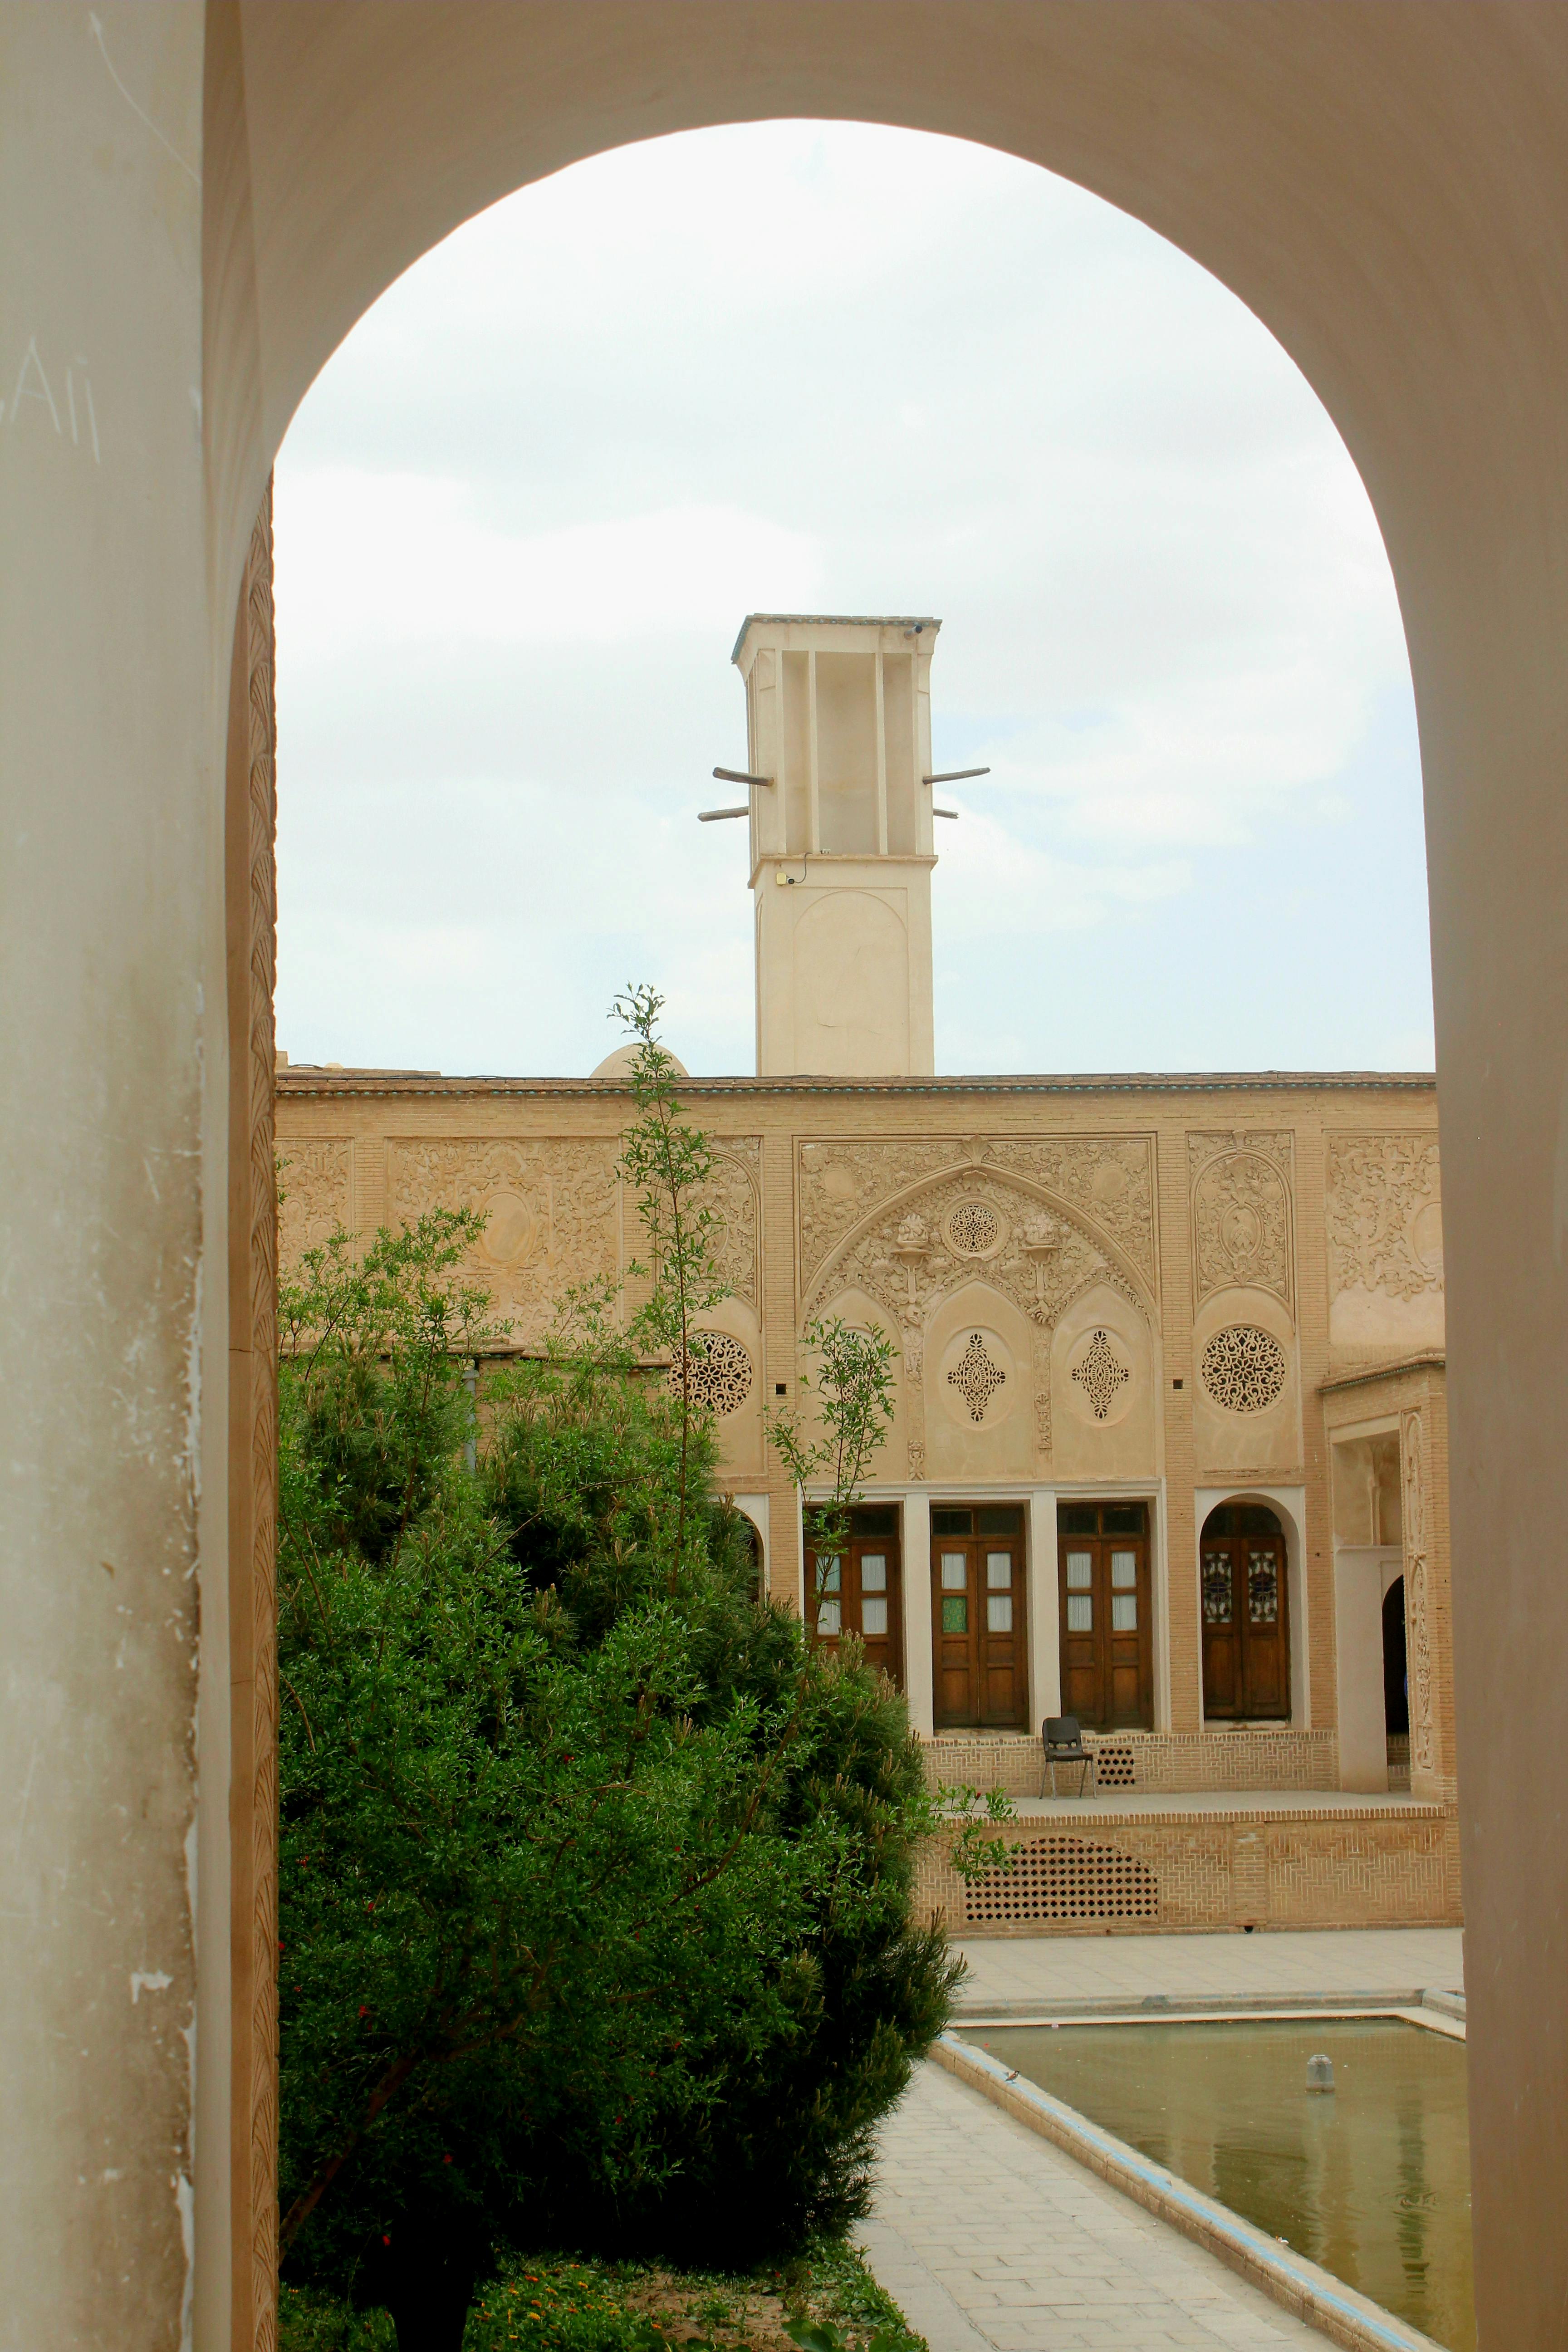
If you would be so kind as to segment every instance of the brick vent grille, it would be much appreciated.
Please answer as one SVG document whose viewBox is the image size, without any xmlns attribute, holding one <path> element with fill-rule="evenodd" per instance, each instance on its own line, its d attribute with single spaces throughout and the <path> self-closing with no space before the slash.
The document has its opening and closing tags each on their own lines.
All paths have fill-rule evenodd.
<svg viewBox="0 0 1568 2352">
<path fill-rule="evenodd" d="M 1094 1775 L 1097 1788 L 1117 1787 L 1131 1788 L 1136 1786 L 1136 1757 L 1134 1749 L 1129 1746 L 1097 1745 L 1094 1750 Z"/>
<path fill-rule="evenodd" d="M 1153 1874 L 1135 1857 L 1076 1838 L 1050 1837 L 1017 1847 L 1008 1867 L 988 1871 L 965 1888 L 965 1913 L 967 1924 L 1071 1920 L 1152 1920 L 1159 1917 L 1159 1883 Z"/>
</svg>

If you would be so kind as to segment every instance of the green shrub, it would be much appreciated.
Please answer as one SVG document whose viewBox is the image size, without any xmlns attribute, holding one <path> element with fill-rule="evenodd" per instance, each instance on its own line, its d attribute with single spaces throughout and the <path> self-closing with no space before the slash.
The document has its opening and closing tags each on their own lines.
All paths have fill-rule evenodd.
<svg viewBox="0 0 1568 2352">
<path fill-rule="evenodd" d="M 281 2168 L 285 2279 L 395 2316 L 399 2352 L 458 2352 L 475 2284 L 538 2244 L 744 2263 L 840 2226 L 865 2209 L 872 2132 L 943 2019 L 953 1974 L 940 1936 L 911 1920 L 912 1852 L 931 1813 L 900 1701 L 851 1649 L 837 1663 L 807 1647 L 799 1621 L 754 1597 L 749 1546 L 714 1490 L 712 1432 L 675 1377 L 648 1380 L 588 1301 L 589 1346 L 491 1384 L 476 1430 L 467 1368 L 488 1343 L 484 1300 L 459 1275 L 480 1224 L 468 1212 L 439 1212 L 360 1251 L 343 1234 L 310 1254 L 283 1294 L 279 1524 Z M 665 1282 L 684 1264 L 687 1302 L 702 1300 L 700 1218 L 650 1219 Z M 703 1152 L 677 1134 L 665 1154 L 683 1182 L 701 1180 Z M 660 1331 L 700 1344 L 656 1283 Z M 307 2301 L 289 2325 L 331 2326 Z"/>
</svg>

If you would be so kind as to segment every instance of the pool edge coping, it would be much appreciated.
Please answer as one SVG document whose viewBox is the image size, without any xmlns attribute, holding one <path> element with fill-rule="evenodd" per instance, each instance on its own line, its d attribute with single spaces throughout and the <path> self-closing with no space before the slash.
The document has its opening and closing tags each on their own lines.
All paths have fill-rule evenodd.
<svg viewBox="0 0 1568 2352">
<path fill-rule="evenodd" d="M 1373 1992 L 1128 1997 L 959 2004 L 949 2013 L 948 2029 L 961 2035 L 977 2031 L 1032 2027 L 1148 2023 L 1199 2023 L 1394 2018 L 1463 2041 L 1467 2039 L 1465 1996 L 1432 1988 Z"/>
<path fill-rule="evenodd" d="M 1151 2159 L 949 2030 L 932 2044 L 930 2054 L 936 2063 L 1079 2162 L 1113 2188 L 1205 2249 L 1274 2301 L 1350 2352 L 1444 2352 L 1432 2339 Z"/>
</svg>

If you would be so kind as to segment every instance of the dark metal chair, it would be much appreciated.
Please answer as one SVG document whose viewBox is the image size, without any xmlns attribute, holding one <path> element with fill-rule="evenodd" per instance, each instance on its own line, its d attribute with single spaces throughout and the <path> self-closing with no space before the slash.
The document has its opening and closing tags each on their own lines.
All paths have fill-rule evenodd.
<svg viewBox="0 0 1568 2352">
<path fill-rule="evenodd" d="M 1051 1794 L 1056 1794 L 1056 1770 L 1058 1765 L 1071 1763 L 1080 1766 L 1079 1797 L 1083 1794 L 1086 1781 L 1093 1772 L 1094 1753 L 1084 1746 L 1079 1719 L 1072 1717 L 1053 1717 L 1045 1719 L 1042 1734 L 1043 1758 L 1041 1790 L 1042 1800 L 1047 1793 L 1046 1783 L 1049 1775 Z"/>
</svg>

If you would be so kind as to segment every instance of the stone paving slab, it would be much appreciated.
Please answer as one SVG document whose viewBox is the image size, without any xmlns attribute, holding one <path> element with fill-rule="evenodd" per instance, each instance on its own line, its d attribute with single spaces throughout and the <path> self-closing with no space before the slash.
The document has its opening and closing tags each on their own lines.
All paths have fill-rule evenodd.
<svg viewBox="0 0 1568 2352">
<path fill-rule="evenodd" d="M 1290 1932 L 975 1938 L 959 1946 L 971 1972 L 959 1991 L 956 2014 L 973 2013 L 988 2002 L 1038 2001 L 1047 2011 L 1052 2000 L 1121 1998 L 1137 2001 L 1152 1995 L 1209 1997 L 1376 1992 L 1433 1988 L 1459 1991 L 1463 1988 L 1462 1930 L 1447 1928 L 1372 1928 Z"/>
<path fill-rule="evenodd" d="M 1168 2347 L 1218 2352 L 1322 2352 L 1327 2339 L 1236 2275 L 1210 2253 L 1101 2182 L 1082 2166 L 930 2063 L 918 2067 L 910 2093 L 883 2127 L 876 2212 L 861 2233 L 872 2271 L 935 2352 L 1164 2352 Z"/>
</svg>

